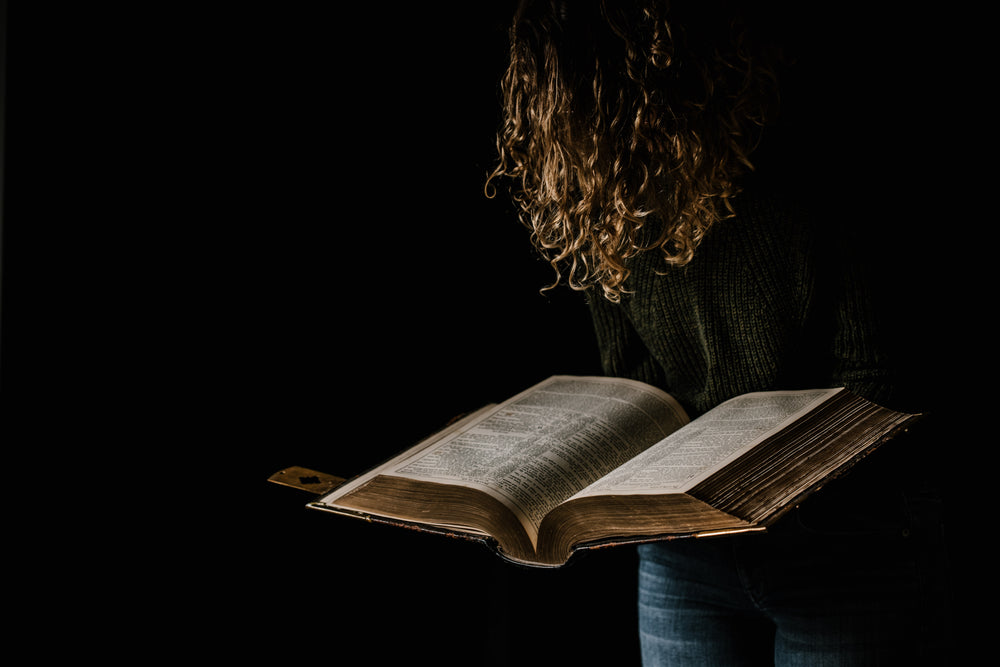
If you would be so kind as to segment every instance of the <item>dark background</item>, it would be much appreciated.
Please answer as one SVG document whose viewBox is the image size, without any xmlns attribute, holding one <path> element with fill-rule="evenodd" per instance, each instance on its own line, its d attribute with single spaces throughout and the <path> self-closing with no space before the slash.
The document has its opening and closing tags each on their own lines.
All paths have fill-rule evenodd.
<svg viewBox="0 0 1000 667">
<path fill-rule="evenodd" d="M 513 2 L 317 6 L 307 3 L 61 9 L 29 16 L 11 13 L 5 187 L 3 364 L 8 436 L 26 487 L 17 497 L 17 552 L 39 572 L 25 619 L 47 622 L 55 607 L 97 627 L 78 636 L 77 649 L 107 650 L 129 637 L 136 656 L 195 654 L 221 660 L 258 657 L 308 663 L 351 658 L 358 649 L 377 662 L 430 660 L 437 664 L 636 663 L 634 556 L 630 548 L 590 553 L 560 571 L 536 571 L 505 564 L 482 547 L 306 511 L 307 496 L 266 482 L 274 471 L 295 464 L 345 476 L 355 475 L 425 436 L 457 414 L 503 398 L 552 374 L 599 371 L 584 300 L 566 289 L 539 294 L 552 275 L 535 257 L 509 203 L 481 194 L 493 161 L 506 28 Z M 974 124 L 977 93 L 926 35 L 940 35 L 943 23 L 886 6 L 860 20 L 847 4 L 821 14 L 787 7 L 774 10 L 774 27 L 800 59 L 787 78 L 786 113 L 772 133 L 772 168 L 814 201 L 819 215 L 858 221 L 876 261 L 876 282 L 898 348 L 926 401 L 954 413 L 972 340 L 958 339 L 956 313 L 966 313 L 953 239 L 976 218 L 962 205 L 979 186 L 959 165 L 957 127 Z"/>
</svg>

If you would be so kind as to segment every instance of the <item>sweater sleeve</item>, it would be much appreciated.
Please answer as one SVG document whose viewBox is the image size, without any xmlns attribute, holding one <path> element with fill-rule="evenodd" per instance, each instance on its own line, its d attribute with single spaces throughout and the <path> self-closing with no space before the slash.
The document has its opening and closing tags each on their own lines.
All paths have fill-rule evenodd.
<svg viewBox="0 0 1000 667">
<path fill-rule="evenodd" d="M 855 258 L 845 268 L 838 296 L 832 351 L 835 363 L 835 382 L 877 403 L 891 407 L 901 398 L 895 384 L 897 380 L 892 357 L 878 311 L 873 302 L 870 273 L 863 264 Z"/>
<path fill-rule="evenodd" d="M 600 354 L 602 368 L 605 375 L 639 380 L 666 390 L 664 374 L 635 329 L 622 306 L 611 302 L 596 294 L 591 294 L 588 300 Z"/>
</svg>

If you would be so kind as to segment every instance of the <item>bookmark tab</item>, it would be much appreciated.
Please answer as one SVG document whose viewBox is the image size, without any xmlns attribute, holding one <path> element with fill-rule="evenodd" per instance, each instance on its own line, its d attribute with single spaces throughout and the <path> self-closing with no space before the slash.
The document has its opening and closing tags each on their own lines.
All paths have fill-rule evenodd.
<svg viewBox="0 0 1000 667">
<path fill-rule="evenodd" d="M 322 495 L 332 490 L 344 482 L 345 478 L 339 477 L 297 466 L 293 466 L 276 472 L 269 477 L 268 481 L 281 485 L 309 492 L 318 495 Z"/>
</svg>

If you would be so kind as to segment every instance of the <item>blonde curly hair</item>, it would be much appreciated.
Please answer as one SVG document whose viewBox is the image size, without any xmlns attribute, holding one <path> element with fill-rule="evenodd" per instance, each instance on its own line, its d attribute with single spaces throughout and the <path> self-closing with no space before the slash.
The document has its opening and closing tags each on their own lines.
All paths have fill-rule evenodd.
<svg viewBox="0 0 1000 667">
<path fill-rule="evenodd" d="M 504 176 L 534 243 L 556 271 L 555 287 L 564 277 L 571 288 L 582 290 L 597 285 L 611 302 L 620 300 L 628 273 L 626 261 L 638 253 L 658 248 L 668 264 L 687 264 L 709 227 L 731 214 L 739 176 L 752 167 L 750 156 L 776 99 L 776 83 L 771 52 L 749 40 L 745 21 L 731 19 L 716 3 L 697 0 L 684 4 L 659 0 L 522 0 L 510 29 L 510 61 L 501 83 L 503 120 L 497 141 L 499 163 L 487 181 L 487 195 L 495 196 L 497 180 Z"/>
</svg>

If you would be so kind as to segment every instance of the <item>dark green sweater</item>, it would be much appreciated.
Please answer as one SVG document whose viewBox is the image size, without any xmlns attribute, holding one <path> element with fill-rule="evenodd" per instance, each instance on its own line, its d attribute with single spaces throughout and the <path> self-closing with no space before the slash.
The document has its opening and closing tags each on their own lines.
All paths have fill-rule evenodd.
<svg viewBox="0 0 1000 667">
<path fill-rule="evenodd" d="M 835 231 L 809 223 L 803 214 L 775 198 L 746 191 L 735 200 L 737 216 L 713 226 L 687 266 L 668 267 L 655 251 L 642 254 L 628 265 L 632 273 L 625 285 L 630 292 L 618 306 L 594 294 L 589 298 L 605 373 L 647 381 L 670 392 L 695 417 L 728 398 L 748 391 L 843 386 L 882 404 L 892 403 L 892 379 L 887 360 L 879 347 L 878 330 L 860 267 L 847 259 L 846 244 Z"/>
</svg>

